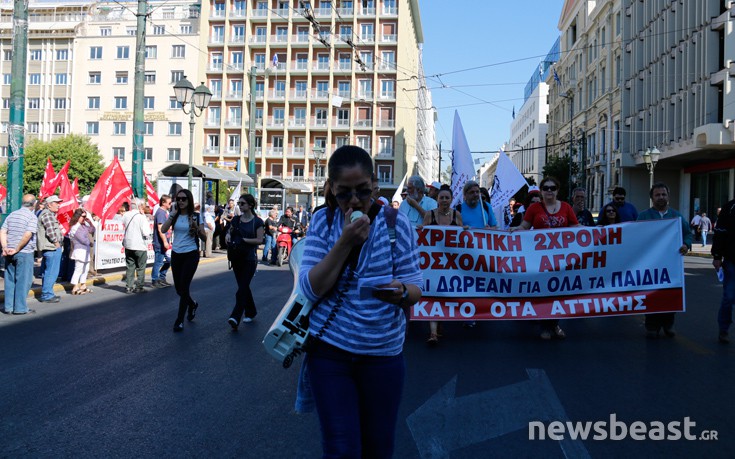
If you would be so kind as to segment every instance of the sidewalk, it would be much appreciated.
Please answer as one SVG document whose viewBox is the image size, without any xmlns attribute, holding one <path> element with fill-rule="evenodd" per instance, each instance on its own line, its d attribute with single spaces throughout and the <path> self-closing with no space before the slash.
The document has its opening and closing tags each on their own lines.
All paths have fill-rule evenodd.
<svg viewBox="0 0 735 459">
<path fill-rule="evenodd" d="M 712 258 L 711 253 L 711 244 L 707 244 L 706 246 L 702 247 L 701 242 L 694 242 L 691 251 L 686 255 L 707 258 Z"/>
<path fill-rule="evenodd" d="M 87 285 L 92 286 L 100 286 L 114 282 L 121 281 L 125 275 L 126 271 L 126 267 L 121 267 L 102 271 L 98 271 L 98 276 L 88 276 Z M 221 251 L 212 251 L 212 257 L 200 258 L 199 265 L 228 260 L 226 251 Z M 32 287 L 29 293 L 29 297 L 36 297 L 40 294 L 42 279 L 34 276 Z M 68 282 L 57 282 L 54 286 L 54 292 L 71 292 L 73 285 Z M 0 302 L 4 301 L 5 294 L 4 281 L 4 276 L 0 275 Z M 150 282 L 151 266 L 147 266 L 146 271 L 146 280 Z"/>
</svg>

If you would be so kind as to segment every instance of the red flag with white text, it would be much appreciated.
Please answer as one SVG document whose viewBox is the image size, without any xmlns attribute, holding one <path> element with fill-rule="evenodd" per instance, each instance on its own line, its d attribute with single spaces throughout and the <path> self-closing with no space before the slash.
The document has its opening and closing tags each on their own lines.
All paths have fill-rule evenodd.
<svg viewBox="0 0 735 459">
<path fill-rule="evenodd" d="M 5 200 L 5 199 L 7 195 L 7 188 L 4 186 L 0 184 L 0 202 Z"/>
<path fill-rule="evenodd" d="M 55 188 L 50 188 L 55 180 L 56 176 L 50 157 L 47 158 L 47 162 L 44 174 L 39 193 L 38 199 L 41 200 L 45 197 L 50 195 L 54 193 Z"/>
<path fill-rule="evenodd" d="M 78 178 L 75 178 L 73 182 L 71 184 L 71 188 L 73 193 L 76 200 L 79 201 L 79 191 Z"/>
<path fill-rule="evenodd" d="M 70 228 L 71 217 L 78 206 L 78 202 L 73 192 L 71 184 L 66 173 L 63 169 L 60 173 L 60 191 L 59 196 L 62 201 L 60 204 L 57 215 L 57 219 L 62 227 L 64 228 L 64 234 L 67 234 Z"/>
<path fill-rule="evenodd" d="M 153 186 L 144 172 L 145 183 L 148 205 L 152 210 L 159 202 L 159 197 L 156 192 Z"/>
<path fill-rule="evenodd" d="M 133 191 L 127 179 L 117 158 L 115 158 L 111 164 L 107 167 L 93 189 L 85 207 L 99 217 L 104 225 L 105 220 L 110 218 L 115 215 L 123 202 L 129 201 Z"/>
</svg>

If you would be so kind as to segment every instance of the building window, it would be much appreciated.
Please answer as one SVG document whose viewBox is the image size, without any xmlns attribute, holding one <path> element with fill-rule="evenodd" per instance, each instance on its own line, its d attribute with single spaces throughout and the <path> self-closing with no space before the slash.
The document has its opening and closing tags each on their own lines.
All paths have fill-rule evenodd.
<svg viewBox="0 0 735 459">
<path fill-rule="evenodd" d="M 116 84 L 128 84 L 128 74 L 127 70 L 122 72 L 116 72 Z"/>
<path fill-rule="evenodd" d="M 66 85 L 68 80 L 68 75 L 65 73 L 59 73 L 55 74 L 55 84 L 58 85 Z"/>
<path fill-rule="evenodd" d="M 157 46 L 155 45 L 145 46 L 145 58 L 148 59 L 157 59 Z"/>
<path fill-rule="evenodd" d="M 143 160 L 146 161 L 152 161 L 153 159 L 153 148 L 147 147 L 143 149 L 145 150 L 144 151 Z"/>
<path fill-rule="evenodd" d="M 3 60 L 6 61 L 11 61 L 12 59 L 12 50 L 4 50 L 3 53 Z"/>
<path fill-rule="evenodd" d="M 130 36 L 136 36 L 137 30 L 137 28 L 135 27 L 126 27 L 126 34 Z"/>
<path fill-rule="evenodd" d="M 155 84 L 156 80 L 156 72 L 154 71 L 146 71 L 145 74 L 145 84 Z"/>
<path fill-rule="evenodd" d="M 124 161 L 125 159 L 125 148 L 123 147 L 113 147 L 113 157 L 118 159 L 120 161 Z"/>
<path fill-rule="evenodd" d="M 129 46 L 118 46 L 117 49 L 117 59 L 129 59 Z"/>
<path fill-rule="evenodd" d="M 185 45 L 173 45 L 172 48 L 172 53 L 171 57 L 174 58 L 185 58 L 186 56 L 185 49 Z"/>
<path fill-rule="evenodd" d="M 171 136 L 181 136 L 182 132 L 182 123 L 180 122 L 169 122 L 168 125 L 168 135 Z"/>
<path fill-rule="evenodd" d="M 67 102 L 67 98 L 55 98 L 54 101 L 54 108 L 57 109 L 66 109 Z"/>
<path fill-rule="evenodd" d="M 180 28 L 180 34 L 185 35 L 189 35 L 193 33 L 192 30 L 193 30 L 191 25 L 181 25 Z"/>
<path fill-rule="evenodd" d="M 41 78 L 41 74 L 37 73 L 33 73 L 29 75 L 29 85 L 40 85 L 42 80 Z"/>
<path fill-rule="evenodd" d="M 53 133 L 56 134 L 64 134 L 66 131 L 65 127 L 66 127 L 65 123 L 61 122 L 57 122 L 53 123 Z"/>
<path fill-rule="evenodd" d="M 101 73 L 99 72 L 89 72 L 89 76 L 88 83 L 91 84 L 100 84 L 101 82 Z"/>
<path fill-rule="evenodd" d="M 172 110 L 177 110 L 182 108 L 182 106 L 177 100 L 175 97 L 170 97 L 169 100 L 169 109 Z"/>
<path fill-rule="evenodd" d="M 113 125 L 113 135 L 126 135 L 126 122 L 114 122 Z"/>
<path fill-rule="evenodd" d="M 165 26 L 161 25 L 154 25 L 153 28 L 153 35 L 164 35 L 165 33 Z"/>
<path fill-rule="evenodd" d="M 111 27 L 100 27 L 100 36 L 111 36 L 112 32 L 112 31 Z"/>
<path fill-rule="evenodd" d="M 127 109 L 127 97 L 125 96 L 116 96 L 115 98 L 114 96 L 115 105 L 115 109 Z"/>
<path fill-rule="evenodd" d="M 2 98 L 2 108 L 5 109 L 9 109 L 10 107 L 10 99 L 8 98 Z"/>
<path fill-rule="evenodd" d="M 29 59 L 32 61 L 38 61 L 42 60 L 42 50 L 38 49 L 40 50 L 30 50 L 29 55 Z"/>
<path fill-rule="evenodd" d="M 40 109 L 40 99 L 38 98 L 28 98 L 28 105 L 27 103 L 28 109 Z"/>
<path fill-rule="evenodd" d="M 56 60 L 59 61 L 67 61 L 68 59 L 69 54 L 68 50 L 57 50 L 56 53 Z"/>
<path fill-rule="evenodd" d="M 175 71 L 171 71 L 171 84 L 175 84 L 179 81 L 184 78 L 184 71 L 178 70 L 173 70 Z"/>
<path fill-rule="evenodd" d="M 155 105 L 155 97 L 153 96 L 145 96 L 144 99 L 144 109 L 149 110 L 153 110 Z"/>
<path fill-rule="evenodd" d="M 169 148 L 168 151 L 167 160 L 173 162 L 179 162 L 181 157 L 181 150 L 178 148 Z"/>
<path fill-rule="evenodd" d="M 0 148 L 0 157 L 7 157 L 8 153 L 8 148 L 7 146 L 3 146 L 1 147 Z"/>
<path fill-rule="evenodd" d="M 10 73 L 5 73 L 7 74 L 3 74 L 3 85 L 9 85 L 11 84 L 12 76 Z"/>
<path fill-rule="evenodd" d="M 147 136 L 153 135 L 154 131 L 154 123 L 152 122 L 144 122 L 144 126 L 143 135 L 149 135 Z"/>
<path fill-rule="evenodd" d="M 40 133 L 40 124 L 37 122 L 29 122 L 27 125 L 27 131 L 31 133 Z M 7 132 L 7 123 L 2 123 L 3 129 L 0 129 L 0 132 L 4 132 L 3 133 Z"/>
<path fill-rule="evenodd" d="M 94 47 L 90 47 L 90 59 L 93 60 L 97 60 L 102 59 L 102 47 L 100 46 L 92 46 Z"/>
<path fill-rule="evenodd" d="M 99 122 L 94 121 L 96 122 L 87 122 L 86 125 L 87 126 L 86 130 L 86 134 L 89 135 L 98 135 L 99 133 Z"/>
</svg>

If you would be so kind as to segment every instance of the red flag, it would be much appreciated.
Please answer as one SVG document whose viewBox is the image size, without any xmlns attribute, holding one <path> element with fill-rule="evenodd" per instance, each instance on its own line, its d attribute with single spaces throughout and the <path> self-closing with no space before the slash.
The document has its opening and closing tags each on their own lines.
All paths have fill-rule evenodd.
<svg viewBox="0 0 735 459">
<path fill-rule="evenodd" d="M 39 193 L 39 200 L 54 193 L 55 187 L 52 188 L 52 184 L 56 178 L 56 174 L 53 167 L 49 156 L 47 159 L 47 163 Z"/>
<path fill-rule="evenodd" d="M 5 199 L 7 195 L 7 191 L 6 187 L 0 184 L 0 201 L 6 200 Z"/>
<path fill-rule="evenodd" d="M 110 218 L 116 214 L 120 206 L 123 202 L 128 201 L 133 193 L 132 189 L 127 179 L 117 158 L 115 158 L 111 164 L 107 167 L 91 192 L 86 208 L 99 217 L 104 225 L 105 220 Z"/>
<path fill-rule="evenodd" d="M 73 193 L 76 200 L 79 201 L 79 191 L 78 178 L 75 178 L 74 182 L 71 184 L 71 188 Z"/>
<path fill-rule="evenodd" d="M 159 197 L 156 192 L 150 181 L 149 181 L 147 177 L 144 172 L 144 174 L 146 191 L 149 208 L 153 209 L 159 202 Z"/>
<path fill-rule="evenodd" d="M 59 196 L 62 201 L 60 204 L 57 215 L 57 219 L 64 229 L 64 234 L 67 234 L 70 228 L 70 221 L 72 216 L 78 205 L 77 199 L 74 195 L 71 184 L 65 171 L 62 169 L 59 174 L 60 176 L 60 192 Z"/>
<path fill-rule="evenodd" d="M 51 184 L 52 188 L 51 190 L 51 194 L 55 194 L 56 188 L 60 186 L 63 180 L 64 176 L 68 182 L 68 172 L 70 165 L 70 161 L 69 159 L 56 175 L 52 183 Z"/>
</svg>

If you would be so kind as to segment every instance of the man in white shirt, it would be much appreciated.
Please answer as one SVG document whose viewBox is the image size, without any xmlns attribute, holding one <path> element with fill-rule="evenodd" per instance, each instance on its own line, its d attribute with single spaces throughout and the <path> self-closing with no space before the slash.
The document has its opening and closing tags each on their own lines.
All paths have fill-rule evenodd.
<svg viewBox="0 0 735 459">
<path fill-rule="evenodd" d="M 204 208 L 205 210 L 203 214 L 204 224 L 205 229 L 207 238 L 206 239 L 204 247 L 204 257 L 211 257 L 212 249 L 213 236 L 215 227 L 214 214 L 214 205 L 205 205 Z"/>
<path fill-rule="evenodd" d="M 407 196 L 401 204 L 399 210 L 407 216 L 411 224 L 415 227 L 423 223 L 424 216 L 427 212 L 437 208 L 437 202 L 433 199 L 425 195 L 425 184 L 423 180 L 419 175 L 410 177 L 407 181 Z"/>
<path fill-rule="evenodd" d="M 125 250 L 126 268 L 126 293 L 139 293 L 144 292 L 144 283 L 148 246 L 151 242 L 151 224 L 144 214 L 145 208 L 145 203 L 142 199 L 135 198 L 131 204 L 131 210 L 123 214 L 122 219 L 124 230 L 123 246 Z"/>
</svg>

